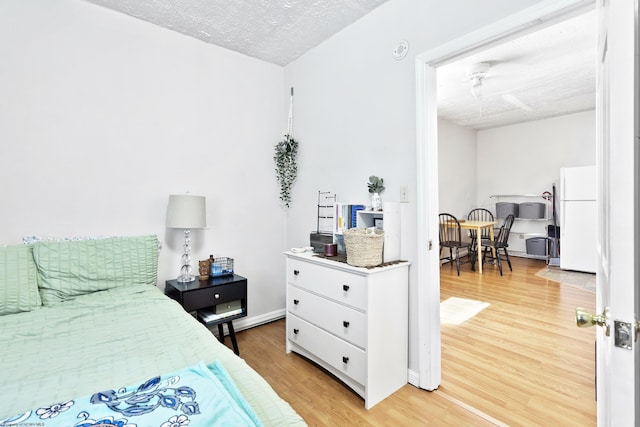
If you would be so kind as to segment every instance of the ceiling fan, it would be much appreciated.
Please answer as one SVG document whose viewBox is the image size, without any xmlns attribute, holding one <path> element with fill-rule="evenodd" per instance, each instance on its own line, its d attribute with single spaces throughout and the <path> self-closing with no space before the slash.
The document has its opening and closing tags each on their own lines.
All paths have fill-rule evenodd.
<svg viewBox="0 0 640 427">
<path fill-rule="evenodd" d="M 472 96 L 476 99 L 482 98 L 482 90 L 484 85 L 484 81 L 492 68 L 492 63 L 497 63 L 497 61 L 483 61 L 468 64 L 466 68 L 466 75 L 469 82 Z M 503 100 L 524 111 L 528 112 L 533 111 L 532 107 L 524 103 L 511 93 L 510 92 L 500 94 Z"/>
</svg>

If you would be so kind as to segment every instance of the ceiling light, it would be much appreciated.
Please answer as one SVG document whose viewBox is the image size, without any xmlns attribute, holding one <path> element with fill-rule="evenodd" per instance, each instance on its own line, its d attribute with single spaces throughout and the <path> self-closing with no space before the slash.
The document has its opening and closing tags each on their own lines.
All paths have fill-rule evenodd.
<svg viewBox="0 0 640 427">
<path fill-rule="evenodd" d="M 481 62 L 479 63 L 469 64 L 466 69 L 467 77 L 470 81 L 471 85 L 471 92 L 475 99 L 480 96 L 480 91 L 483 85 L 483 81 L 486 77 L 487 73 L 490 68 L 490 64 L 486 62 Z"/>
</svg>

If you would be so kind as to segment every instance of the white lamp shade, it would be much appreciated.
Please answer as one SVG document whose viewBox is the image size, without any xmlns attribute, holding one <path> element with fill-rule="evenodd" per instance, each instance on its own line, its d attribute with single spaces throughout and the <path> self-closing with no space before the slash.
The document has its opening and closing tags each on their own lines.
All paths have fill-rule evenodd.
<svg viewBox="0 0 640 427">
<path fill-rule="evenodd" d="M 170 195 L 167 212 L 166 225 L 169 228 L 196 229 L 206 227 L 206 200 L 204 196 L 186 195 Z"/>
</svg>

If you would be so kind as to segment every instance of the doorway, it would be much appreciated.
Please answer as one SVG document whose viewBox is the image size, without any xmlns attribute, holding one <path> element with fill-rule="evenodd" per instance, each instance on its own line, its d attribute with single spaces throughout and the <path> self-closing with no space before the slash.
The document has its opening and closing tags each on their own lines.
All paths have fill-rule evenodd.
<svg viewBox="0 0 640 427">
<path fill-rule="evenodd" d="M 563 2 L 544 2 L 521 13 L 498 22 L 489 28 L 484 28 L 417 57 L 417 71 L 418 147 L 418 246 L 426 251 L 419 256 L 417 265 L 419 282 L 418 290 L 419 306 L 423 308 L 418 313 L 419 329 L 418 333 L 419 345 L 419 386 L 428 390 L 435 390 L 441 383 L 441 342 L 439 313 L 440 287 L 439 258 L 437 254 L 438 225 L 436 220 L 439 208 L 438 195 L 438 160 L 437 107 L 435 98 L 437 78 L 436 73 L 437 67 L 453 61 L 481 48 L 493 46 L 539 28 L 581 13 L 593 7 L 593 1 L 570 0 Z"/>
</svg>

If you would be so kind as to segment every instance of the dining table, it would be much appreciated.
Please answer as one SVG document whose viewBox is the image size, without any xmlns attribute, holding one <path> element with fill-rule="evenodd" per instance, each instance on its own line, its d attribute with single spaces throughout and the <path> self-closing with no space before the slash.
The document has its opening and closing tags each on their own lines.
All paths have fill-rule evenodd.
<svg viewBox="0 0 640 427">
<path fill-rule="evenodd" d="M 489 229 L 489 235 L 492 242 L 494 239 L 494 226 L 498 223 L 495 221 L 489 221 L 467 220 L 461 220 L 459 221 L 461 229 L 475 230 L 477 235 L 476 241 L 478 257 L 478 270 L 479 274 L 482 274 L 482 239 L 481 237 L 483 229 Z"/>
</svg>

